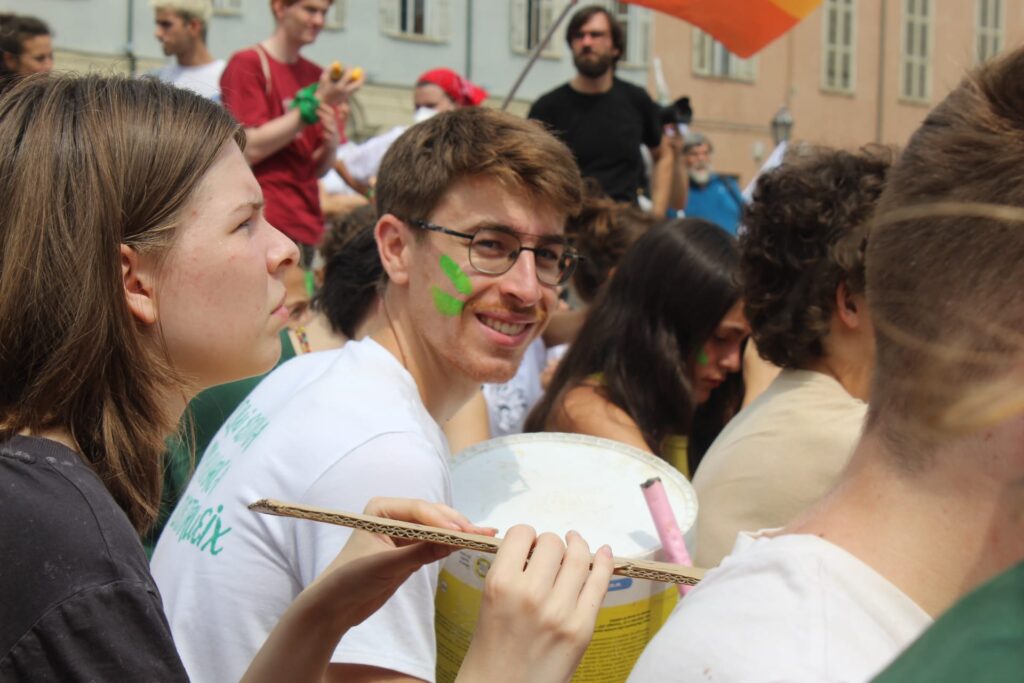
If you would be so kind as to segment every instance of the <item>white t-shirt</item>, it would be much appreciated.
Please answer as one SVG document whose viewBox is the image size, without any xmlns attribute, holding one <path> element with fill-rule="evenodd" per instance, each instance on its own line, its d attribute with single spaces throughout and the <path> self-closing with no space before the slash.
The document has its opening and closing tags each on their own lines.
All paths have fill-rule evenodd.
<svg viewBox="0 0 1024 683">
<path fill-rule="evenodd" d="M 181 66 L 175 61 L 153 72 L 161 80 L 179 87 L 191 90 L 202 96 L 213 100 L 217 102 L 221 102 L 220 78 L 226 64 L 225 60 L 219 59 L 204 65 L 196 66 Z"/>
<path fill-rule="evenodd" d="M 238 681 L 288 604 L 335 558 L 351 532 L 344 527 L 252 513 L 245 506 L 263 497 L 348 511 L 361 511 L 372 496 L 384 495 L 451 503 L 447 441 L 422 404 L 415 382 L 393 355 L 371 339 L 347 343 L 342 349 L 301 355 L 272 372 L 236 410 L 214 438 L 163 533 L 152 558 L 152 568 L 181 657 L 193 682 Z M 433 682 L 435 673 L 434 597 L 439 569 L 436 563 L 416 572 L 378 612 L 346 634 L 331 661 L 376 666 Z"/>
<path fill-rule="evenodd" d="M 524 423 L 529 412 L 543 394 L 540 377 L 547 364 L 547 349 L 542 339 L 537 337 L 528 347 L 516 373 L 510 381 L 499 384 L 489 383 L 483 385 L 483 393 L 488 411 L 490 438 L 523 433 Z"/>
<path fill-rule="evenodd" d="M 816 371 L 784 369 L 760 396 L 731 420 L 708 450 L 693 478 L 693 485 L 701 505 L 696 532 L 695 565 L 707 568 L 716 566 L 731 550 L 739 532 L 786 526 L 793 518 L 830 489 L 845 466 L 859 438 L 866 413 L 866 404 L 850 395 L 836 379 Z"/>
<path fill-rule="evenodd" d="M 630 682 L 697 681 L 748 683 L 786 682 L 790 683 L 857 682 L 869 680 L 930 625 L 932 619 L 915 603 L 880 574 L 843 549 L 816 536 L 788 534 L 775 537 L 741 534 L 732 553 L 682 600 L 641 655 L 630 676 Z"/>
</svg>

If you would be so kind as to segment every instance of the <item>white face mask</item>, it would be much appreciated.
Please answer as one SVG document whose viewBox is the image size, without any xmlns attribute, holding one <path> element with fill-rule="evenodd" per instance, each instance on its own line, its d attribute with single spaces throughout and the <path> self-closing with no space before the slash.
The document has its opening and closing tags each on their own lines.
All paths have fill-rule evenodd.
<svg viewBox="0 0 1024 683">
<path fill-rule="evenodd" d="M 432 117 L 439 112 L 435 109 L 421 106 L 421 107 L 416 108 L 413 118 L 414 123 L 420 123 Z"/>
</svg>

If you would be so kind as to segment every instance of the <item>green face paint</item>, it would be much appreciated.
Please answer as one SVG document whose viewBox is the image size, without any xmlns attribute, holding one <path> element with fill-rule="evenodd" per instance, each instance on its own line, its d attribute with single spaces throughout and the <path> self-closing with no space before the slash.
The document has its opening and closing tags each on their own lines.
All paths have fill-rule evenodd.
<svg viewBox="0 0 1024 683">
<path fill-rule="evenodd" d="M 702 347 L 698 354 L 697 359 L 697 363 L 702 366 L 705 366 L 709 364 L 709 359 L 704 349 Z"/>
<path fill-rule="evenodd" d="M 461 314 L 464 303 L 451 295 L 441 290 L 435 286 L 432 289 L 433 299 L 435 307 L 442 315 L 451 316 L 456 316 Z"/>
<path fill-rule="evenodd" d="M 467 296 L 472 293 L 472 285 L 469 277 L 453 259 L 446 255 L 440 256 L 440 266 L 444 273 L 451 281 L 457 291 L 462 295 Z"/>
</svg>

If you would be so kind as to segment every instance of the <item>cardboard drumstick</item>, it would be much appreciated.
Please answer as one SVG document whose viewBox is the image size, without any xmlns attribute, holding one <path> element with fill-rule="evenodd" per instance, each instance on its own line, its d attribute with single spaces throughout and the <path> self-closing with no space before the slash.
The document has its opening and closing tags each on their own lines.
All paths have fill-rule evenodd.
<svg viewBox="0 0 1024 683">
<path fill-rule="evenodd" d="M 408 540 L 423 541 L 496 554 L 501 545 L 502 539 L 368 515 L 343 512 L 267 499 L 262 499 L 249 505 L 250 510 L 267 514 L 290 517 L 339 525 Z M 623 558 L 613 558 L 613 573 L 622 576 L 678 584 L 695 585 L 703 578 L 704 570 L 661 562 Z"/>
</svg>

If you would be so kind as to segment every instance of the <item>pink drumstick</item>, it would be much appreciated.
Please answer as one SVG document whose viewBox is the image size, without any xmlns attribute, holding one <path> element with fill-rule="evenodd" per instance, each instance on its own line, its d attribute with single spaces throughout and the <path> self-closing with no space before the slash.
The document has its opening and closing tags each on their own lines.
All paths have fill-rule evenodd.
<svg viewBox="0 0 1024 683">
<path fill-rule="evenodd" d="M 692 566 L 692 561 L 661 481 L 659 477 L 654 477 L 641 484 L 641 488 L 650 511 L 667 561 L 685 566 Z M 691 586 L 678 585 L 681 596 L 685 596 L 690 591 Z"/>
</svg>

